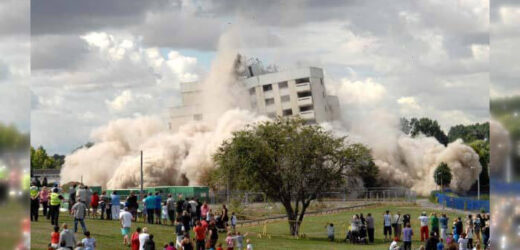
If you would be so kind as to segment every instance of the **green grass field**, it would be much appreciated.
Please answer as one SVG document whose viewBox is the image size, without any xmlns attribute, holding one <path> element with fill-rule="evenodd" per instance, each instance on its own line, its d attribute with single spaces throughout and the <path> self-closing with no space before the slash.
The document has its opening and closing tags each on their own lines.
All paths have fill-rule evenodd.
<svg viewBox="0 0 520 250">
<path fill-rule="evenodd" d="M 267 232 L 270 237 L 257 237 L 263 230 L 263 225 L 246 226 L 237 228 L 240 232 L 244 233 L 248 232 L 248 237 L 252 242 L 255 249 L 379 249 L 388 249 L 389 243 L 383 241 L 384 237 L 382 233 L 382 215 L 387 209 L 393 212 L 400 210 L 402 214 L 409 213 L 412 217 L 412 226 L 415 234 L 412 246 L 420 247 L 419 223 L 417 218 L 423 209 L 416 206 L 400 205 L 380 205 L 374 207 L 364 208 L 335 214 L 305 217 L 301 230 L 307 238 L 297 239 L 289 236 L 288 222 L 284 221 L 279 221 L 267 224 Z M 359 213 L 372 213 L 375 219 L 376 228 L 375 233 L 375 244 L 369 245 L 355 245 L 339 242 L 345 238 L 345 223 L 349 224 L 353 215 Z M 128 249 L 123 246 L 118 222 L 88 219 L 86 223 L 89 230 L 98 243 L 98 249 Z M 32 223 L 31 236 L 32 249 L 44 249 L 50 241 L 50 235 L 52 228 L 49 221 L 41 218 L 38 222 Z M 142 223 L 133 223 L 132 228 L 147 226 L 155 238 L 156 246 L 162 250 L 162 245 L 174 239 L 174 231 L 173 227 L 158 225 L 146 225 Z M 328 242 L 325 225 L 330 222 L 334 223 L 336 242 Z M 69 215 L 61 214 L 60 223 L 67 222 L 72 229 L 73 221 Z M 451 213 L 447 216 L 451 218 L 464 215 Z M 75 234 L 79 240 L 84 238 L 82 233 Z M 224 242 L 224 233 L 219 238 L 219 242 Z M 435 211 L 426 209 L 427 213 Z"/>
</svg>

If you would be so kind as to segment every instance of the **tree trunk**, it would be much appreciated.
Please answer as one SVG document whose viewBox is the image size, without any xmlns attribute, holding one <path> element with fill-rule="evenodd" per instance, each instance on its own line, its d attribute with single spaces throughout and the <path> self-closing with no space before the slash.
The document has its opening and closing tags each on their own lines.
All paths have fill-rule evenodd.
<svg viewBox="0 0 520 250">
<path fill-rule="evenodd" d="M 290 233 L 292 236 L 296 236 L 299 235 L 299 227 L 300 223 L 297 220 L 296 216 L 293 216 L 293 218 L 289 217 L 289 225 Z"/>
</svg>

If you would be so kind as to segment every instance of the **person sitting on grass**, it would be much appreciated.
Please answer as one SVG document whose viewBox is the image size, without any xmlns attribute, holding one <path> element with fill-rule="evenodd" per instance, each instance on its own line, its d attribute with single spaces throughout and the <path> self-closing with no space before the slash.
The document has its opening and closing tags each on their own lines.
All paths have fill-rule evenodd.
<svg viewBox="0 0 520 250">
<path fill-rule="evenodd" d="M 54 230 L 51 234 L 51 242 L 50 244 L 53 249 L 57 249 L 59 247 L 60 239 L 59 227 L 58 226 L 54 226 Z"/>
<path fill-rule="evenodd" d="M 153 240 L 154 237 L 153 234 L 150 234 L 148 238 L 145 242 L 144 244 L 144 248 L 142 249 L 147 250 L 156 250 L 155 246 L 155 242 Z"/>
<path fill-rule="evenodd" d="M 399 250 L 400 248 L 399 244 L 398 246 L 398 241 L 399 241 L 398 237 L 394 237 L 394 238 L 390 245 L 389 250 Z"/>
<path fill-rule="evenodd" d="M 193 250 L 193 245 L 190 239 L 188 234 L 186 233 L 183 239 L 182 244 L 182 249 L 185 250 Z"/>
<path fill-rule="evenodd" d="M 328 239 L 331 241 L 334 241 L 334 225 L 335 224 L 331 223 L 330 224 L 326 226 L 328 235 Z"/>
<path fill-rule="evenodd" d="M 83 244 L 84 243 L 78 242 L 75 248 L 73 249 L 76 250 L 86 250 L 86 249 Z"/>
<path fill-rule="evenodd" d="M 67 247 L 66 245 L 66 241 L 64 240 L 60 242 L 60 247 L 56 249 L 59 250 L 70 250 L 73 248 L 71 247 Z"/>
<path fill-rule="evenodd" d="M 247 245 L 247 250 L 253 250 L 253 246 L 250 240 L 251 239 L 247 239 L 246 241 Z"/>
<path fill-rule="evenodd" d="M 174 242 L 170 242 L 164 246 L 164 250 L 176 250 L 175 245 L 174 247 Z"/>
<path fill-rule="evenodd" d="M 223 250 L 222 243 L 219 243 L 217 249 L 218 250 Z"/>
<path fill-rule="evenodd" d="M 63 224 L 62 229 L 63 227 L 63 229 L 60 234 L 60 242 L 65 242 L 65 247 L 72 249 L 75 247 L 76 243 L 76 239 L 74 233 L 69 230 L 67 224 Z"/>
<path fill-rule="evenodd" d="M 86 231 L 84 234 L 86 238 L 83 239 L 81 243 L 83 244 L 85 250 L 95 250 L 96 246 L 96 240 L 93 238 L 91 236 L 89 231 Z"/>
</svg>

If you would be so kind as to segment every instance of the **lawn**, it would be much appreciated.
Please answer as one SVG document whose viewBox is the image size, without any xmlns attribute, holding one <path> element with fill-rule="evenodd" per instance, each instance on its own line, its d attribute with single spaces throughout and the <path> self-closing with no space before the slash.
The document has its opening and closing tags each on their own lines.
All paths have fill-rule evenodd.
<svg viewBox="0 0 520 250">
<path fill-rule="evenodd" d="M 414 239 L 413 246 L 418 247 L 420 243 L 419 240 L 419 223 L 417 218 L 424 209 L 415 206 L 399 205 L 392 205 L 390 204 L 358 209 L 340 213 L 318 216 L 309 216 L 305 218 L 301 229 L 307 238 L 297 239 L 289 236 L 288 225 L 286 221 L 278 221 L 267 224 L 267 233 L 269 237 L 265 237 L 259 238 L 259 234 L 264 230 L 264 225 L 259 225 L 239 227 L 238 230 L 243 233 L 248 232 L 248 238 L 251 239 L 255 249 L 297 249 L 301 250 L 308 249 L 388 249 L 389 242 L 383 242 L 384 237 L 382 233 L 382 215 L 387 208 L 393 212 L 400 210 L 402 214 L 407 213 L 411 214 L 412 218 L 412 225 L 415 234 Z M 362 213 L 366 216 L 367 213 L 372 213 L 375 219 L 376 228 L 375 237 L 375 244 L 369 245 L 356 245 L 340 242 L 345 236 L 345 223 L 350 223 L 350 218 L 357 213 Z M 88 228 L 98 243 L 98 249 L 128 249 L 123 247 L 118 222 L 114 221 L 94 220 L 89 219 L 86 223 Z M 31 234 L 32 249 L 44 249 L 50 240 L 51 226 L 49 221 L 45 219 L 32 223 Z M 132 228 L 147 226 L 154 235 L 157 246 L 161 246 L 165 243 L 173 240 L 173 227 L 158 225 L 146 225 L 142 223 L 134 223 Z M 335 223 L 335 232 L 336 242 L 327 241 L 325 225 L 330 222 Z M 60 217 L 60 223 L 66 222 L 71 226 L 73 225 L 72 220 L 68 215 L 62 214 Z M 453 218 L 463 214 L 448 214 L 448 217 Z M 75 234 L 78 239 L 83 239 L 82 233 Z M 219 242 L 223 242 L 224 234 L 219 237 Z M 425 210 L 429 213 L 435 210 Z"/>
</svg>

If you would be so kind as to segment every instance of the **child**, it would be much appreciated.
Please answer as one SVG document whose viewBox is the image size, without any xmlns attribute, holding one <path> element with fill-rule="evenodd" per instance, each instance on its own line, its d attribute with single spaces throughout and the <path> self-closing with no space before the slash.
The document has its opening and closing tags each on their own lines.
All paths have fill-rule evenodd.
<svg viewBox="0 0 520 250">
<path fill-rule="evenodd" d="M 232 211 L 231 222 L 232 231 L 235 232 L 236 228 L 237 218 L 234 211 L 233 213 Z"/>
<path fill-rule="evenodd" d="M 87 230 L 84 234 L 86 238 L 83 239 L 81 243 L 83 244 L 85 250 L 95 250 L 96 246 L 96 240 L 90 236 L 90 232 L 88 231 Z"/>
<path fill-rule="evenodd" d="M 250 243 L 250 239 L 248 239 L 246 240 L 247 246 L 247 250 L 253 250 L 253 246 L 251 242 Z"/>
<path fill-rule="evenodd" d="M 168 218 L 168 212 L 167 203 L 166 201 L 163 203 L 161 216 L 163 224 L 167 224 Z"/>
<path fill-rule="evenodd" d="M 237 243 L 237 248 L 238 250 L 242 250 L 243 246 L 243 241 L 244 237 L 246 237 L 248 233 L 246 233 L 243 235 L 242 236 L 240 232 L 237 232 L 236 236 L 232 237 L 235 239 L 236 239 Z"/>
<path fill-rule="evenodd" d="M 330 241 L 334 241 L 334 227 L 333 223 L 330 223 L 327 227 L 328 238 Z"/>
<path fill-rule="evenodd" d="M 223 250 L 222 245 L 222 243 L 218 243 L 217 248 L 217 250 Z"/>
<path fill-rule="evenodd" d="M 165 245 L 164 249 L 167 250 L 176 250 L 175 246 L 174 248 L 174 244 L 173 242 L 169 242 L 169 244 Z"/>
<path fill-rule="evenodd" d="M 57 249 L 59 246 L 59 239 L 60 237 L 59 228 L 58 226 L 54 226 L 54 232 L 51 233 L 51 246 L 53 249 Z"/>
<path fill-rule="evenodd" d="M 229 249 L 233 249 L 234 247 L 234 238 L 232 236 L 231 232 L 229 232 L 228 231 L 227 236 L 225 240 L 227 244 L 227 248 Z"/>
</svg>

